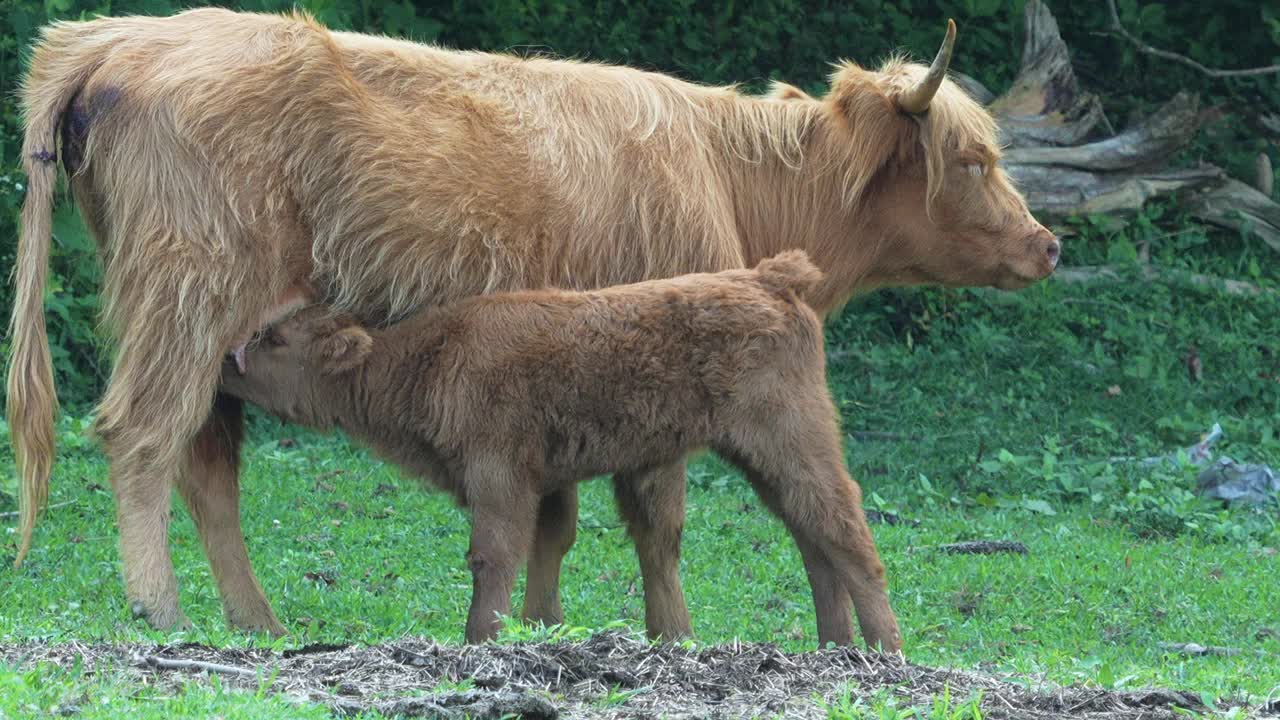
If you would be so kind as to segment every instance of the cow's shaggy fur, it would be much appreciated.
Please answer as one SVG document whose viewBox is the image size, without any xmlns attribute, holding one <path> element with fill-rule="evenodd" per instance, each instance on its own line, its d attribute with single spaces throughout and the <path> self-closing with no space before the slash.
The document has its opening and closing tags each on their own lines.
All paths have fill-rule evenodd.
<svg viewBox="0 0 1280 720">
<path fill-rule="evenodd" d="M 167 542 L 170 490 L 175 484 L 193 515 L 232 625 L 283 632 L 251 570 L 239 525 L 237 465 L 241 416 L 237 402 L 214 399 L 224 351 L 258 327 L 293 287 L 309 282 L 337 307 L 375 325 L 476 293 L 549 286 L 584 288 L 750 265 L 787 248 L 804 248 L 826 275 L 809 297 L 822 315 L 860 288 L 928 282 L 1019 287 L 1051 272 L 1058 247 L 994 164 L 998 155 L 992 119 L 954 84 L 944 81 L 924 114 L 904 114 L 896 102 L 925 76 L 926 68 L 894 59 L 875 72 L 844 63 L 821 100 L 781 87 L 774 97 L 754 97 L 621 67 L 450 50 L 378 37 L 329 32 L 307 18 L 201 9 L 166 18 L 127 17 L 52 24 L 36 45 L 23 89 L 25 167 L 30 176 L 17 264 L 7 408 L 22 482 L 19 563 L 29 547 L 37 510 L 45 500 L 53 454 L 54 388 L 42 312 L 58 141 L 80 211 L 102 251 L 104 324 L 116 342 L 114 369 L 95 424 L 111 462 L 127 594 L 135 612 L 162 628 L 184 623 Z M 545 500 L 529 565 L 528 616 L 552 622 L 562 615 L 556 590 L 561 558 L 573 541 L 576 495 L 568 489 Z M 663 486 L 678 486 L 683 464 L 653 468 Z M 852 628 L 837 628 L 820 639 L 847 642 Z M 833 587 L 828 603 L 848 605 L 848 595 Z"/>
<path fill-rule="evenodd" d="M 826 385 L 821 323 L 800 297 L 822 278 L 801 250 L 761 261 L 756 269 L 688 275 L 589 292 L 531 291 L 477 297 L 425 312 L 383 330 L 369 330 L 318 305 L 279 324 L 246 353 L 243 373 L 232 360 L 223 366 L 223 391 L 299 423 L 322 429 L 340 428 L 384 457 L 449 492 L 472 512 L 474 523 L 468 559 L 475 586 L 465 637 L 473 643 L 493 638 L 510 605 L 515 576 L 532 544 L 541 497 L 591 477 L 611 472 L 619 492 L 631 494 L 632 526 L 684 510 L 664 504 L 672 489 L 651 485 L 646 469 L 679 461 L 690 451 L 707 445 L 742 469 L 767 506 L 783 518 L 796 539 L 813 546 L 835 572 L 811 579 L 814 585 L 837 584 L 851 595 L 866 642 L 893 652 L 901 648 L 900 634 L 886 595 L 884 573 L 862 510 L 859 488 L 845 472 L 836 412 Z M 638 536 L 639 555 L 662 568 L 676 551 Z M 664 618 L 685 609 L 661 606 L 672 598 L 658 597 L 645 615 Z"/>
</svg>

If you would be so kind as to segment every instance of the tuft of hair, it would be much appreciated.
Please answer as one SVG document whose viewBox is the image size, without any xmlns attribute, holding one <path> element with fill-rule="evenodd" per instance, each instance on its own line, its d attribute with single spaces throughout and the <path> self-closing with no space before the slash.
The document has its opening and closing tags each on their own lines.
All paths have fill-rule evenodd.
<svg viewBox="0 0 1280 720">
<path fill-rule="evenodd" d="M 754 268 L 759 283 L 772 292 L 780 294 L 790 291 L 802 300 L 823 278 L 823 273 L 814 265 L 805 251 L 797 249 L 785 251 L 759 262 Z"/>
</svg>

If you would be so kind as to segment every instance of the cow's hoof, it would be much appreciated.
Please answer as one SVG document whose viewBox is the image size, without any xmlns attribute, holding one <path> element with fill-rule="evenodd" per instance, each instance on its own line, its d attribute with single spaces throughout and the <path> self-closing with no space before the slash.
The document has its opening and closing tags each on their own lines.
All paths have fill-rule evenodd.
<svg viewBox="0 0 1280 720">
<path fill-rule="evenodd" d="M 141 601 L 135 600 L 130 603 L 130 611 L 133 618 L 145 620 L 148 625 L 157 630 L 172 631 L 186 630 L 192 627 L 191 623 L 177 607 L 167 608 L 149 608 Z"/>
<path fill-rule="evenodd" d="M 274 617 L 270 617 L 262 620 L 237 620 L 228 618 L 227 624 L 239 631 L 252 634 L 255 633 L 265 633 L 277 638 L 285 636 L 288 632 L 284 626 Z"/>
</svg>

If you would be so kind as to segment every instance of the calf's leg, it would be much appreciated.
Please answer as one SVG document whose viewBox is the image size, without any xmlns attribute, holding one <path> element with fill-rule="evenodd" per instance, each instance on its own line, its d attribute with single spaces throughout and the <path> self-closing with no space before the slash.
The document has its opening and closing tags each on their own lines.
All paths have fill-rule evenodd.
<svg viewBox="0 0 1280 720">
<path fill-rule="evenodd" d="M 826 558 L 826 563 L 851 597 L 866 644 L 892 653 L 901 651 L 901 636 L 895 616 L 889 605 L 884 571 L 861 505 L 861 490 L 845 470 L 834 408 L 825 390 L 797 391 L 765 422 L 744 422 L 727 430 L 727 441 L 716 445 L 723 455 L 739 464 L 756 485 L 772 494 L 780 515 L 791 531 Z M 744 417 L 763 417 L 761 413 L 748 411 Z M 815 606 L 820 601 L 815 592 Z"/>
<path fill-rule="evenodd" d="M 240 400 L 221 394 L 216 397 L 213 411 L 189 446 L 187 467 L 178 477 L 178 489 L 195 523 L 215 577 L 228 625 L 244 630 L 267 632 L 277 636 L 285 634 L 285 629 L 277 619 L 252 569 L 240 524 L 238 475 L 241 443 L 243 435 L 243 409 Z"/>
<path fill-rule="evenodd" d="M 513 471 L 499 463 L 490 462 L 483 468 L 468 469 L 465 476 L 466 499 L 472 513 L 473 524 L 470 547 L 467 554 L 468 565 L 473 577 L 473 595 L 464 637 L 468 643 L 478 643 L 493 639 L 501 628 L 501 617 L 510 614 L 516 574 L 526 558 L 533 540 L 539 497 L 531 490 L 532 484 L 517 478 Z"/>
<path fill-rule="evenodd" d="M 852 600 L 825 553 L 794 525 L 783 520 L 796 543 L 802 558 L 810 584 L 814 602 L 819 646 L 824 648 L 829 642 L 841 647 L 853 643 Z M 766 507 L 776 515 L 785 518 L 783 506 L 774 488 L 756 472 L 746 471 L 748 479 Z"/>
<path fill-rule="evenodd" d="M 533 544 L 527 567 L 526 589 L 523 616 L 526 621 L 550 626 L 563 623 L 564 618 L 559 589 L 562 560 L 576 540 L 576 524 L 578 503 L 576 486 L 568 486 L 561 490 L 543 497 L 539 507 Z"/>
<path fill-rule="evenodd" d="M 619 473 L 613 477 L 615 496 L 619 511 L 635 544 L 644 585 L 645 610 L 647 634 L 652 639 L 675 640 L 692 636 L 691 623 L 683 592 L 679 571 L 686 491 L 686 464 L 683 460 L 637 473 Z"/>
</svg>

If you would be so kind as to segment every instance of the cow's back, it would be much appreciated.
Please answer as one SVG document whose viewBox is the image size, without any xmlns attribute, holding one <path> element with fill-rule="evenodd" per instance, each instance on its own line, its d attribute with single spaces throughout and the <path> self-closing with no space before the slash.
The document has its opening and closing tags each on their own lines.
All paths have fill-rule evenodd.
<svg viewBox="0 0 1280 720">
<path fill-rule="evenodd" d="M 691 85 L 663 76 L 610 66 L 447 50 L 403 41 L 327 31 L 305 18 L 202 9 L 166 18 L 116 18 L 74 24 L 105 46 L 86 97 L 112 96 L 114 110 L 95 119 L 89 142 L 116 163 L 129 162 L 120 147 L 148 146 L 150 155 L 173 158 L 167 165 L 178 176 L 189 168 L 193 195 L 212 205 L 222 243 L 255 254 L 254 261 L 271 265 L 292 252 L 281 244 L 309 238 L 315 281 L 339 305 L 373 321 L 401 315 L 417 308 L 483 292 L 549 285 L 584 288 L 742 265 L 731 209 L 701 106 L 727 99 L 729 91 Z M 94 173 L 94 178 L 110 185 L 111 174 Z"/>
<path fill-rule="evenodd" d="M 505 150 L 527 163 L 526 187 L 543 199 L 529 217 L 547 237 L 530 239 L 545 248 L 546 265 L 529 275 L 530 283 L 580 288 L 598 287 L 690 272 L 739 267 L 743 261 L 726 189 L 716 161 L 715 120 L 706 107 L 735 100 L 733 90 L 695 85 L 665 75 L 610 65 L 446 49 L 407 41 L 352 33 L 333 33 L 347 67 L 372 95 L 410 115 L 432 118 L 445 105 L 461 101 L 508 119 Z M 484 177 L 501 173 L 488 159 L 467 155 L 466 170 Z M 496 141 L 496 134 L 476 138 L 479 143 Z"/>
</svg>

